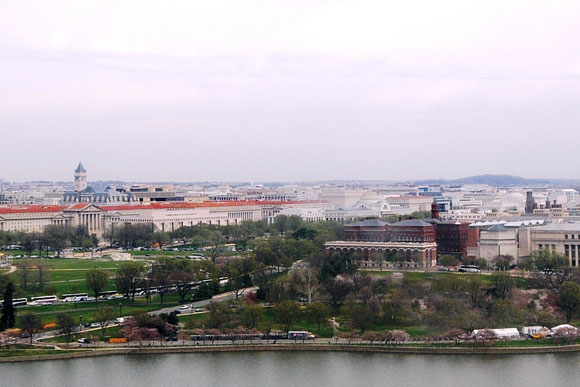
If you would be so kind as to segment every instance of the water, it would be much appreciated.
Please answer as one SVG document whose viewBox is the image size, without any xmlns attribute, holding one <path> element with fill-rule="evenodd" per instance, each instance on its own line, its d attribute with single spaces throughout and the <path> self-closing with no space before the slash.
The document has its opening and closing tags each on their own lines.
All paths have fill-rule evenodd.
<svg viewBox="0 0 580 387">
<path fill-rule="evenodd" d="M 301 386 L 484 386 L 580 386 L 580 354 L 508 355 L 504 356 L 478 355 L 451 356 L 447 355 L 419 355 L 301 352 L 249 352 L 245 353 L 220 353 L 117 356 L 54 361 L 0 364 L 0 386 L 162 386 Z"/>
</svg>

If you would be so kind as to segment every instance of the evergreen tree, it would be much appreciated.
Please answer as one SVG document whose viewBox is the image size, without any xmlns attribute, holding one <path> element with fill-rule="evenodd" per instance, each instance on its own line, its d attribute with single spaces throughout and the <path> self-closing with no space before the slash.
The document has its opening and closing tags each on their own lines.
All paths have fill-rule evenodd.
<svg viewBox="0 0 580 387">
<path fill-rule="evenodd" d="M 0 331 L 14 327 L 15 323 L 15 315 L 13 303 L 13 286 L 12 282 L 9 282 L 6 287 L 4 294 L 4 301 L 2 307 L 2 311 L 0 319 Z"/>
</svg>

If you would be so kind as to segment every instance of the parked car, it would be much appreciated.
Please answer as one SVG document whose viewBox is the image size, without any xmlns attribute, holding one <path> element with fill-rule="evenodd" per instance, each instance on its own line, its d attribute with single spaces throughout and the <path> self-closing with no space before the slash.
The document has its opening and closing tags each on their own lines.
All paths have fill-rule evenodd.
<svg viewBox="0 0 580 387">
<path fill-rule="evenodd" d="M 77 340 L 78 343 L 85 344 L 91 343 L 91 340 L 88 338 L 81 338 Z"/>
</svg>

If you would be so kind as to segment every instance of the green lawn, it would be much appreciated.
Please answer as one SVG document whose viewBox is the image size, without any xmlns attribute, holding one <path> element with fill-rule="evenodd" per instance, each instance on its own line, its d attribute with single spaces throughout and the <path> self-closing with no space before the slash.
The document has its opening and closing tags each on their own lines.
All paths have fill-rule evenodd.
<svg viewBox="0 0 580 387">
<path fill-rule="evenodd" d="M 178 296 L 174 294 L 165 295 L 163 305 L 161 305 L 158 295 L 151 298 L 151 302 L 148 306 L 144 298 L 137 298 L 134 303 L 128 300 L 121 299 L 117 300 L 101 301 L 96 304 L 92 302 L 74 304 L 74 303 L 40 306 L 33 306 L 21 308 L 17 308 L 17 315 L 16 324 L 18 328 L 20 322 L 18 316 L 28 312 L 33 312 L 37 314 L 41 317 L 43 323 L 50 323 L 56 321 L 56 316 L 60 313 L 67 313 L 80 323 L 82 318 L 82 322 L 94 322 L 97 308 L 105 305 L 109 305 L 115 308 L 123 316 L 130 315 L 139 310 L 148 311 L 158 310 L 162 308 L 178 306 L 179 304 Z"/>
<path fill-rule="evenodd" d="M 41 264 L 48 266 L 48 280 L 43 290 L 37 290 L 24 292 L 18 288 L 21 281 L 20 272 L 16 271 L 8 276 L 15 283 L 17 290 L 17 296 L 21 297 L 23 296 L 28 297 L 42 295 L 55 294 L 59 296 L 68 293 L 91 293 L 85 283 L 86 274 L 90 269 L 98 267 L 108 271 L 113 276 L 117 267 L 122 262 L 117 262 L 105 259 L 53 259 L 31 259 L 30 263 L 34 265 Z M 114 281 L 111 280 L 106 290 L 114 290 Z M 14 264 L 24 263 L 24 259 L 14 259 Z"/>
<path fill-rule="evenodd" d="M 75 343 L 79 339 L 83 337 L 97 336 L 100 338 L 101 334 L 101 330 L 100 328 L 93 330 L 88 332 L 80 333 L 76 333 L 71 336 L 69 343 Z M 117 332 L 124 327 L 117 325 L 112 327 L 107 327 L 105 330 L 105 340 L 111 337 L 121 337 Z M 58 336 L 50 338 L 41 340 L 42 342 L 53 343 L 67 343 L 66 336 Z"/>
<path fill-rule="evenodd" d="M 303 317 L 291 326 L 291 330 L 301 330 L 310 331 L 318 337 L 329 338 L 333 337 L 333 332 L 328 323 L 322 323 L 320 327 L 320 331 L 315 323 L 308 322 L 305 317 Z M 383 324 L 376 324 L 367 330 L 369 331 L 380 332 L 387 330 L 400 329 L 405 331 L 413 337 L 425 337 L 427 333 L 426 328 L 419 326 L 391 326 Z M 259 331 L 265 332 L 268 326 L 273 330 L 284 331 L 284 327 L 280 324 L 276 323 L 273 315 L 272 308 L 265 308 L 263 316 L 258 326 Z M 207 319 L 207 313 L 203 314 L 196 314 L 188 316 L 179 316 L 180 322 L 183 322 L 194 328 L 201 328 Z M 339 332 L 345 332 L 344 325 L 344 318 L 341 316 L 336 316 L 336 320 L 341 324 L 341 328 L 339 328 Z M 357 329 L 352 332 L 359 334 Z"/>
<path fill-rule="evenodd" d="M 87 270 L 94 267 L 111 268 L 115 268 L 121 263 L 107 259 L 89 259 L 67 258 L 55 258 L 45 259 L 32 258 L 29 262 L 34 265 L 36 265 L 40 263 L 48 266 L 52 269 L 83 269 Z M 13 261 L 14 265 L 25 261 L 25 258 L 16 258 Z"/>
</svg>

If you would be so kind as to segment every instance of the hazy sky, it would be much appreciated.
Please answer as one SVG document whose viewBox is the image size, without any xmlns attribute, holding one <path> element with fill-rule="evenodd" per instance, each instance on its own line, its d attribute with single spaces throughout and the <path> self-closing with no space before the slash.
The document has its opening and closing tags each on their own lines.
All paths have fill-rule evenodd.
<svg viewBox="0 0 580 387">
<path fill-rule="evenodd" d="M 464 176 L 483 173 L 505 173 L 533 177 L 580 177 L 577 156 L 580 152 L 580 3 L 576 1 L 298 1 L 102 1 L 16 1 L 0 0 L 0 178 L 7 180 L 69 180 L 80 159 L 88 170 L 89 179 L 162 180 L 188 181 L 213 180 L 293 181 L 327 179 L 397 179 Z"/>
</svg>

